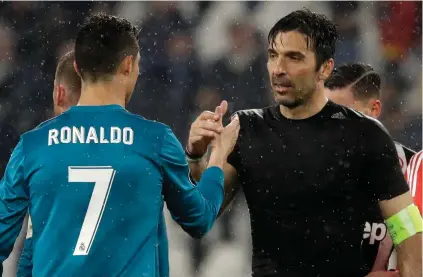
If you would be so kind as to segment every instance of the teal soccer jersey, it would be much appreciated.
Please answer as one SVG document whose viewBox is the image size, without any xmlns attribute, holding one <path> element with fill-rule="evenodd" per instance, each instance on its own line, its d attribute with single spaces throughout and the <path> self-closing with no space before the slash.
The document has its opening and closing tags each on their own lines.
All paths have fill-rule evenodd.
<svg viewBox="0 0 423 277">
<path fill-rule="evenodd" d="M 189 177 L 189 169 L 182 146 L 168 127 L 132 114 L 117 105 L 104 106 L 77 106 L 23 135 L 11 156 L 4 176 L 0 184 L 0 263 L 7 258 L 20 231 L 28 208 L 32 221 L 32 236 L 31 247 L 33 267 L 32 274 L 38 277 L 96 276 L 147 277 L 167 277 L 169 273 L 167 239 L 162 207 L 165 201 L 174 219 L 193 237 L 201 237 L 212 227 L 223 200 L 223 172 L 220 168 L 212 167 L 206 170 L 198 184 L 193 184 Z"/>
<path fill-rule="evenodd" d="M 169 277 L 169 272 L 168 259 L 169 257 L 168 252 L 168 248 L 166 228 L 164 215 L 162 214 L 159 222 L 158 229 L 158 258 L 160 267 L 160 271 L 158 276 L 163 277 Z M 33 268 L 32 259 L 32 226 L 28 228 L 28 232 L 27 237 L 24 243 L 24 247 L 18 263 L 17 273 L 17 277 L 32 277 L 32 266 Z"/>
</svg>

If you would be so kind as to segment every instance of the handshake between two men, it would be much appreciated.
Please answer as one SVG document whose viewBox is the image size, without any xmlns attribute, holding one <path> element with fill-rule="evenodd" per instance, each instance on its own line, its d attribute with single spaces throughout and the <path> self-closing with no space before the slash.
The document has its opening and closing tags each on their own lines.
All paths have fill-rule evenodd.
<svg viewBox="0 0 423 277">
<path fill-rule="evenodd" d="M 222 101 L 220 105 L 216 107 L 214 112 L 206 111 L 202 112 L 191 125 L 188 143 L 186 149 L 187 158 L 190 164 L 204 164 L 204 168 L 208 166 L 216 166 L 222 168 L 226 162 L 227 158 L 233 150 L 237 140 L 240 128 L 240 125 L 238 116 L 234 116 L 229 124 L 223 127 L 223 118 L 227 111 L 228 107 L 227 101 Z M 208 163 L 203 158 L 205 155 L 209 146 L 211 151 Z M 192 175 L 196 179 L 200 179 L 195 176 L 199 174 Z M 201 176 L 201 172 L 199 172 L 200 177 Z"/>
</svg>

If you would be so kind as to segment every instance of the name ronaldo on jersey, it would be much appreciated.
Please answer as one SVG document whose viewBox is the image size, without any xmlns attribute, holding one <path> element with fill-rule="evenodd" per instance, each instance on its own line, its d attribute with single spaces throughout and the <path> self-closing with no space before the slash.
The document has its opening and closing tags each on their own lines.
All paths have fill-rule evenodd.
<svg viewBox="0 0 423 277">
<path fill-rule="evenodd" d="M 55 144 L 69 144 L 84 143 L 88 144 L 92 143 L 97 144 L 114 144 L 123 143 L 127 145 L 132 145 L 134 138 L 134 132 L 132 128 L 128 127 L 121 128 L 119 127 L 108 127 L 106 128 L 102 127 L 96 128 L 92 126 L 88 128 L 71 126 L 73 127 L 65 126 L 59 129 L 50 129 L 48 133 L 48 146 Z"/>
</svg>

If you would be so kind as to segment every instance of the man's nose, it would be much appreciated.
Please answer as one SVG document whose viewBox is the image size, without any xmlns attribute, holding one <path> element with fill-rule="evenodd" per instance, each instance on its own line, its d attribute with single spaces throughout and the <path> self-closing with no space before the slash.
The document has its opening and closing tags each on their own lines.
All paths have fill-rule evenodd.
<svg viewBox="0 0 423 277">
<path fill-rule="evenodd" d="M 286 75 L 286 69 L 283 64 L 283 63 L 280 62 L 276 64 L 274 69 L 273 74 L 277 76 L 281 76 Z"/>
</svg>

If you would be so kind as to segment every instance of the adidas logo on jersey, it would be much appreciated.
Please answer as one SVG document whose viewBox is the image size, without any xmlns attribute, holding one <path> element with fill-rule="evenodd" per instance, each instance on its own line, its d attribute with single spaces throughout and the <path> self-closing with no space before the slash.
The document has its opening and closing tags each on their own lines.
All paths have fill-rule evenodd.
<svg viewBox="0 0 423 277">
<path fill-rule="evenodd" d="M 337 119 L 345 119 L 345 117 L 342 112 L 339 112 L 334 114 L 330 117 L 332 118 Z"/>
<path fill-rule="evenodd" d="M 385 237 L 387 233 L 387 229 L 385 224 L 383 223 L 371 223 L 367 222 L 366 221 L 364 230 L 363 239 L 369 239 L 369 244 L 372 245 L 377 241 L 382 241 Z"/>
</svg>

